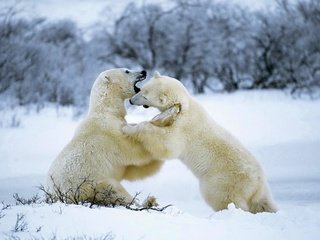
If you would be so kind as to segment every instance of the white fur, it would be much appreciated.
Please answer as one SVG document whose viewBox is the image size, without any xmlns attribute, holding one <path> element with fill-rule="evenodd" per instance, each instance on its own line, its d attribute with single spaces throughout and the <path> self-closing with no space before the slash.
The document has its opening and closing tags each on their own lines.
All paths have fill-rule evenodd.
<svg viewBox="0 0 320 240">
<path fill-rule="evenodd" d="M 253 213 L 266 211 L 274 213 L 277 209 L 272 199 L 262 170 L 258 162 L 245 148 L 245 147 L 230 134 L 216 123 L 206 112 L 188 93 L 184 86 L 178 80 L 168 77 L 162 76 L 158 73 L 142 88 L 143 89 L 130 100 L 134 105 L 146 105 L 158 108 L 162 113 L 150 122 L 144 122 L 135 126 L 127 126 L 122 129 L 126 134 L 139 141 L 152 153 L 154 158 L 161 159 L 180 158 L 199 180 L 201 193 L 208 204 L 215 210 L 219 210 L 227 208 L 228 204 L 233 202 L 237 207 Z M 168 119 L 168 114 L 171 114 L 172 120 Z"/>
<path fill-rule="evenodd" d="M 140 143 L 124 136 L 121 130 L 126 123 L 124 118 L 126 113 L 124 105 L 124 100 L 135 94 L 133 86 L 136 79 L 140 72 L 129 71 L 131 72 L 126 74 L 126 69 L 113 69 L 101 73 L 96 80 L 91 90 L 89 111 L 87 116 L 77 129 L 73 138 L 65 147 L 52 164 L 48 173 L 47 185 L 50 192 L 55 193 L 57 187 L 64 193 L 71 192 L 75 192 L 78 186 L 86 179 L 95 187 L 98 192 L 102 193 L 111 187 L 116 193 L 116 198 L 122 198 L 129 203 L 133 199 L 119 182 L 124 179 L 132 180 L 140 179 L 153 174 L 157 172 L 162 165 L 162 161 L 155 161 L 148 152 L 144 149 Z M 89 199 L 93 196 L 92 187 L 85 184 L 82 186 L 80 199 Z"/>
</svg>

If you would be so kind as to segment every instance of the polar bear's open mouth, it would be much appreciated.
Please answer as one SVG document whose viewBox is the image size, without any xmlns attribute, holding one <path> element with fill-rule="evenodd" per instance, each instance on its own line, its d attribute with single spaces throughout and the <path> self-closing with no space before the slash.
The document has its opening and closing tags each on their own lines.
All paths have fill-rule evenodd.
<svg viewBox="0 0 320 240">
<path fill-rule="evenodd" d="M 140 91 L 141 89 L 137 86 L 137 82 L 138 83 L 146 79 L 147 73 L 145 70 L 143 70 L 136 79 L 136 81 L 134 83 L 134 89 L 135 93 L 141 92 Z"/>
</svg>

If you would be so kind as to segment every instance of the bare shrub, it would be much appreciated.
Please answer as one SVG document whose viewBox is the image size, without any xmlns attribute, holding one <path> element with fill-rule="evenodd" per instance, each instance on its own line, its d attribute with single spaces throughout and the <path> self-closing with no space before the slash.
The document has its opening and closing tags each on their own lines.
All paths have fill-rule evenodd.
<svg viewBox="0 0 320 240">
<path fill-rule="evenodd" d="M 9 207 L 10 209 L 10 205 L 6 204 L 3 202 L 2 201 L 2 206 L 0 210 L 0 219 L 4 217 L 5 216 L 4 211 L 8 209 Z"/>
<path fill-rule="evenodd" d="M 83 234 L 82 236 L 70 236 L 62 238 L 59 238 L 55 235 L 53 235 L 48 238 L 41 237 L 30 235 L 27 239 L 34 240 L 75 240 L 111 240 L 115 239 L 115 235 L 110 232 L 109 233 L 103 234 L 102 235 L 98 237 L 94 237 Z M 19 237 L 13 233 L 8 235 L 7 235 L 5 239 L 8 240 L 23 240 L 27 238 L 21 237 Z"/>
<path fill-rule="evenodd" d="M 41 197 L 37 195 L 35 195 L 30 198 L 24 198 L 18 195 L 18 193 L 15 193 L 13 196 L 13 197 L 15 200 L 16 201 L 16 205 L 25 205 L 38 204 L 42 202 Z"/>
<path fill-rule="evenodd" d="M 144 200 L 142 205 L 138 204 L 139 200 L 138 197 L 141 193 L 136 193 L 131 202 L 127 203 L 123 198 L 117 196 L 116 191 L 110 186 L 102 192 L 98 190 L 96 184 L 92 181 L 85 177 L 76 188 L 63 191 L 60 186 L 58 186 L 52 178 L 53 186 L 53 193 L 47 189 L 42 185 L 38 188 L 43 192 L 45 196 L 45 202 L 51 204 L 59 201 L 63 203 L 69 204 L 82 205 L 91 208 L 95 206 L 101 206 L 113 208 L 119 206 L 125 207 L 125 208 L 130 210 L 137 211 L 150 210 L 157 211 L 161 212 L 172 205 L 167 205 L 163 207 L 158 207 L 155 196 L 149 196 Z"/>
<path fill-rule="evenodd" d="M 12 232 L 23 232 L 27 230 L 28 226 L 27 222 L 25 220 L 25 215 L 21 213 L 19 214 L 17 214 L 16 222 L 14 228 L 13 227 Z"/>
</svg>

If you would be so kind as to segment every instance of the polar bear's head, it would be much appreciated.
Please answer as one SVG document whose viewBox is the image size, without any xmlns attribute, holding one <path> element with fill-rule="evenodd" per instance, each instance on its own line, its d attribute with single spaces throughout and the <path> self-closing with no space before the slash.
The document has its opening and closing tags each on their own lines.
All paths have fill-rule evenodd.
<svg viewBox="0 0 320 240">
<path fill-rule="evenodd" d="M 95 81 L 91 93 L 91 98 L 95 98 L 95 100 L 104 98 L 108 95 L 112 95 L 112 97 L 119 98 L 123 100 L 132 96 L 140 91 L 140 88 L 136 86 L 137 83 L 145 79 L 147 74 L 145 70 L 141 71 L 135 71 L 124 68 L 116 68 L 118 69 L 113 69 L 102 72 Z"/>
<path fill-rule="evenodd" d="M 158 109 L 162 112 L 166 111 L 174 106 L 179 106 L 179 108 L 186 108 L 188 105 L 189 96 L 188 92 L 181 82 L 173 78 L 166 76 L 162 76 L 157 72 L 155 72 L 153 77 L 146 85 L 142 87 L 141 91 L 135 95 L 129 100 L 131 104 L 140 106 L 142 105 L 145 107 L 154 107 Z"/>
</svg>

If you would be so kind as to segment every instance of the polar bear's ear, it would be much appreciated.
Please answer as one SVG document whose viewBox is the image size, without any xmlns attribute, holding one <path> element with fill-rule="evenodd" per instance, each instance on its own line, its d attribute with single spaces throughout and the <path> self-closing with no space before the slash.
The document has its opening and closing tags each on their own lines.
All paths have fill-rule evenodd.
<svg viewBox="0 0 320 240">
<path fill-rule="evenodd" d="M 168 96 L 164 93 L 165 94 L 161 94 L 159 97 L 160 102 L 163 104 L 165 104 L 167 102 L 168 98 Z"/>
<path fill-rule="evenodd" d="M 157 71 L 155 71 L 153 76 L 154 78 L 158 78 L 161 77 L 160 73 Z"/>
</svg>

